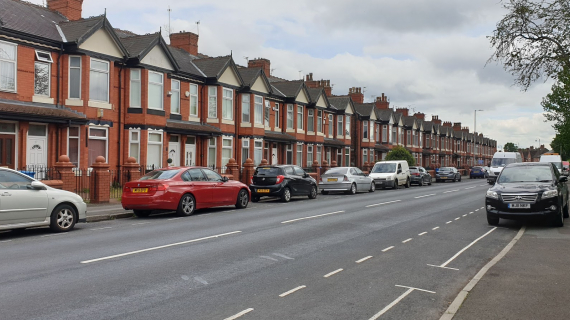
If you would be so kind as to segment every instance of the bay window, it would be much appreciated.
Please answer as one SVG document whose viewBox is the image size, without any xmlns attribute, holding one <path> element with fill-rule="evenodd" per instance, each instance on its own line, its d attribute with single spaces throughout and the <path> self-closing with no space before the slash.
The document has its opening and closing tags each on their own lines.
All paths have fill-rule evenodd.
<svg viewBox="0 0 570 320">
<path fill-rule="evenodd" d="M 17 45 L 11 43 L 0 41 L 0 90 L 7 91 L 16 92 L 17 60 Z"/>
<path fill-rule="evenodd" d="M 330 114 L 328 115 L 329 121 L 328 120 L 329 126 L 329 130 L 328 134 L 331 139 L 334 133 L 334 115 L 332 114 Z"/>
<path fill-rule="evenodd" d="M 243 165 L 250 156 L 250 141 L 248 138 L 244 138 L 243 140 L 242 138 L 242 163 Z"/>
<path fill-rule="evenodd" d="M 303 110 L 303 106 L 297 106 L 297 129 L 303 130 L 303 121 L 304 115 Z"/>
<path fill-rule="evenodd" d="M 208 148 L 207 163 L 208 167 L 213 168 L 215 168 L 216 164 L 217 152 L 217 147 L 216 149 L 217 143 L 217 137 L 213 137 L 208 140 Z"/>
<path fill-rule="evenodd" d="M 301 166 L 302 166 L 303 147 L 303 145 L 299 145 L 298 143 L 297 147 L 296 164 L 296 165 Z"/>
<path fill-rule="evenodd" d="M 338 115 L 340 116 L 337 116 L 337 135 L 340 136 L 344 136 L 344 128 L 343 121 L 344 117 L 342 115 Z M 340 167 L 340 164 L 339 165 Z"/>
<path fill-rule="evenodd" d="M 292 104 L 288 104 L 287 107 L 287 129 L 294 129 L 294 111 L 293 106 Z"/>
<path fill-rule="evenodd" d="M 265 106 L 264 123 L 266 127 L 269 127 L 270 125 L 270 110 L 271 106 L 270 105 L 270 101 L 266 100 L 265 101 Z"/>
<path fill-rule="evenodd" d="M 318 110 L 317 113 L 317 132 L 322 133 L 323 133 L 323 114 L 321 110 Z"/>
<path fill-rule="evenodd" d="M 280 108 L 279 110 L 280 105 L 277 103 L 275 103 L 275 128 L 279 128 L 280 126 Z"/>
<path fill-rule="evenodd" d="M 223 137 L 222 140 L 222 161 L 221 166 L 224 167 L 228 164 L 230 158 L 232 158 L 232 153 L 233 147 L 232 149 L 233 143 L 233 139 L 230 137 Z"/>
<path fill-rule="evenodd" d="M 307 166 L 308 168 L 312 167 L 313 161 L 313 147 L 312 145 L 308 145 L 307 148 Z"/>
<path fill-rule="evenodd" d="M 75 167 L 79 167 L 80 153 L 79 149 L 80 145 L 80 134 L 79 127 L 69 127 L 68 130 L 68 151 L 67 153 L 69 157 L 70 161 Z"/>
<path fill-rule="evenodd" d="M 140 130 L 136 130 L 132 129 L 130 130 L 129 131 L 129 157 L 132 157 L 136 159 L 136 163 L 141 163 L 139 162 L 140 158 Z"/>
<path fill-rule="evenodd" d="M 198 117 L 198 85 L 194 84 L 190 84 L 190 91 L 189 89 L 190 95 L 190 116 L 197 117 Z"/>
<path fill-rule="evenodd" d="M 171 100 L 171 113 L 178 114 L 180 114 L 180 81 L 176 80 L 171 80 L 171 93 L 172 91 Z"/>
<path fill-rule="evenodd" d="M 348 138 L 350 136 L 350 132 L 351 128 L 350 129 L 351 121 L 351 117 L 350 115 L 346 115 L 346 119 L 345 128 L 346 126 L 345 133 Z"/>
<path fill-rule="evenodd" d="M 363 139 L 368 139 L 368 121 L 363 121 L 363 126 L 362 124 L 363 132 Z"/>
<path fill-rule="evenodd" d="M 308 109 L 308 113 L 307 130 L 310 132 L 314 132 L 314 110 L 312 109 Z"/>
<path fill-rule="evenodd" d="M 163 132 L 156 132 L 153 130 L 148 131 L 147 156 L 147 167 L 155 169 L 162 167 L 162 162 L 163 140 Z"/>
<path fill-rule="evenodd" d="M 216 119 L 217 117 L 217 87 L 215 86 L 209 86 L 208 89 L 208 118 L 211 118 Z"/>
<path fill-rule="evenodd" d="M 254 120 L 256 124 L 263 124 L 263 97 L 255 95 L 254 100 Z"/>
<path fill-rule="evenodd" d="M 261 140 L 255 140 L 254 143 L 254 165 L 257 166 L 261 163 L 263 152 L 263 141 Z"/>
</svg>

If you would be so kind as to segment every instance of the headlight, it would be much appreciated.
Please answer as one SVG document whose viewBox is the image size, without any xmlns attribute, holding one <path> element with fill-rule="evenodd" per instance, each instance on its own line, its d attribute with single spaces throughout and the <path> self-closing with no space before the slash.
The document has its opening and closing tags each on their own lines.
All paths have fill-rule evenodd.
<svg viewBox="0 0 570 320">
<path fill-rule="evenodd" d="M 386 179 L 387 181 L 391 181 L 392 180 L 392 176 L 390 176 L 386 177 Z"/>
<path fill-rule="evenodd" d="M 551 197 L 556 197 L 558 193 L 557 190 L 548 190 L 550 191 L 545 191 L 542 195 L 542 199 L 553 198 Z"/>
<path fill-rule="evenodd" d="M 488 190 L 486 194 L 486 197 L 494 199 L 498 199 L 498 194 L 496 192 Z"/>
</svg>

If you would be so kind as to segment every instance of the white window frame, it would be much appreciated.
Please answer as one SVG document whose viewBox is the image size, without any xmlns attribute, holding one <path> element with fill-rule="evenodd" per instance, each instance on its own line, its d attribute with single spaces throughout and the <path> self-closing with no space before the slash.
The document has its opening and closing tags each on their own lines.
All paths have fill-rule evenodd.
<svg viewBox="0 0 570 320">
<path fill-rule="evenodd" d="M 345 135 L 346 137 L 350 137 L 350 133 L 351 127 L 350 129 L 351 123 L 351 115 L 346 115 L 345 126 L 346 130 Z"/>
<path fill-rule="evenodd" d="M 316 149 L 316 158 L 315 158 L 318 162 L 320 165 L 322 161 L 322 146 L 317 146 Z"/>
<path fill-rule="evenodd" d="M 302 130 L 304 129 L 303 125 L 304 119 L 304 108 L 302 105 L 298 105 L 297 108 L 297 129 Z"/>
<path fill-rule="evenodd" d="M 128 153 L 129 157 L 134 157 L 137 161 L 137 163 L 140 163 L 140 146 L 141 130 L 139 129 L 129 129 L 129 146 Z M 138 153 L 136 156 L 136 158 L 131 152 L 131 145 L 134 144 L 138 144 Z M 137 140 L 133 140 L 132 137 L 132 133 L 135 133 L 134 132 L 139 133 L 137 134 L 138 138 Z"/>
<path fill-rule="evenodd" d="M 287 144 L 286 147 L 286 151 L 285 160 L 286 164 L 293 165 L 294 155 L 293 149 L 293 145 L 291 144 Z M 289 152 L 291 155 L 291 160 L 289 164 L 288 158 L 289 160 L 288 156 Z"/>
<path fill-rule="evenodd" d="M 217 162 L 217 137 L 211 137 L 211 138 L 207 140 L 207 147 L 208 145 L 207 154 L 207 167 L 211 168 L 216 166 Z M 213 165 L 211 164 L 210 153 L 210 149 L 214 149 L 214 154 Z M 213 141 L 213 145 L 212 143 Z"/>
<path fill-rule="evenodd" d="M 263 140 L 259 139 L 255 139 L 254 142 L 254 165 L 257 166 L 260 164 L 263 159 Z M 256 156 L 258 154 L 259 154 L 259 158 L 258 160 Z"/>
<path fill-rule="evenodd" d="M 311 168 L 314 160 L 313 156 L 314 154 L 314 146 L 312 145 L 307 145 L 307 159 L 306 157 L 307 164 L 307 168 Z"/>
<path fill-rule="evenodd" d="M 264 125 L 267 127 L 271 126 L 270 125 L 270 115 L 271 105 L 269 100 L 265 99 L 264 118 Z"/>
<path fill-rule="evenodd" d="M 362 163 L 364 166 L 364 163 L 369 162 L 368 157 L 368 149 L 364 149 L 362 150 L 362 154 L 363 160 L 362 158 Z"/>
<path fill-rule="evenodd" d="M 77 100 L 81 100 L 82 96 L 82 89 L 81 85 L 82 81 L 82 60 L 81 56 L 71 55 L 70 55 L 68 59 L 68 99 Z M 74 81 L 71 77 L 71 70 L 74 69 L 79 69 L 79 77 L 78 81 L 79 85 L 79 97 L 71 97 L 71 82 Z M 75 67 L 71 66 L 71 62 L 72 58 L 78 58 L 79 60 L 79 67 Z"/>
<path fill-rule="evenodd" d="M 329 128 L 328 134 L 329 138 L 332 138 L 334 135 L 334 116 L 333 114 L 329 114 L 328 116 Z"/>
<path fill-rule="evenodd" d="M 94 72 L 103 73 L 107 75 L 107 95 L 106 100 L 96 100 L 92 98 L 91 93 L 91 84 L 90 84 L 89 95 L 89 100 L 102 102 L 109 103 L 110 87 L 110 62 L 108 61 L 92 58 L 90 60 L 90 83 L 91 83 L 91 73 Z M 108 68 L 106 72 L 102 70 L 97 69 L 93 69 L 92 64 L 93 61 L 107 64 Z"/>
<path fill-rule="evenodd" d="M 314 124 L 315 117 L 314 112 L 316 110 L 312 109 L 308 109 L 307 126 L 307 131 L 309 132 L 313 132 L 315 131 Z"/>
<path fill-rule="evenodd" d="M 386 125 L 382 125 L 382 141 L 383 143 L 387 142 L 388 138 L 388 133 L 387 135 L 388 130 L 388 126 Z"/>
<path fill-rule="evenodd" d="M 130 69 L 130 73 L 129 92 L 129 107 L 132 108 L 141 108 L 142 100 L 141 95 L 142 97 L 142 88 L 141 73 L 141 69 Z M 139 85 L 139 95 L 138 97 L 139 101 L 138 105 L 133 104 L 133 92 L 132 88 L 134 83 Z M 138 79 L 134 79 L 133 77 L 133 73 L 137 74 L 138 72 Z"/>
<path fill-rule="evenodd" d="M 217 113 L 217 86 L 208 86 L 208 118 L 212 119 L 216 119 L 218 118 Z"/>
<path fill-rule="evenodd" d="M 294 117 L 295 115 L 294 110 L 294 106 L 291 104 L 287 104 L 287 129 L 294 129 Z"/>
<path fill-rule="evenodd" d="M 233 156 L 233 137 L 222 137 L 222 160 L 221 167 L 225 167 L 229 161 Z M 225 151 L 229 150 L 230 154 L 230 155 L 224 163 L 224 149 Z M 227 147 L 224 143 L 224 141 L 230 141 L 230 145 L 228 146 Z"/>
<path fill-rule="evenodd" d="M 364 139 L 369 139 L 369 122 L 367 120 L 363 120 L 363 124 L 362 126 L 363 132 L 362 130 L 363 138 Z"/>
<path fill-rule="evenodd" d="M 191 82 L 189 89 L 189 107 L 190 107 L 189 111 L 189 115 L 193 117 L 198 117 L 199 115 L 199 103 L 198 96 L 199 89 L 197 84 L 192 84 Z M 196 108 L 195 113 L 193 113 L 192 108 L 192 104 L 193 98 L 196 103 L 195 110 Z M 192 93 L 192 88 L 195 88 L 195 93 Z"/>
<path fill-rule="evenodd" d="M 105 157 L 106 161 L 110 161 L 108 160 L 109 146 L 109 131 L 107 127 L 95 126 L 90 126 L 88 132 L 89 134 L 87 138 L 89 140 L 105 140 L 106 142 L 106 148 Z M 105 130 L 106 132 L 105 137 L 95 136 L 91 136 L 91 131 L 92 129 L 101 130 Z"/>
<path fill-rule="evenodd" d="M 77 136 L 71 136 L 69 131 L 70 127 L 67 128 L 67 155 L 71 154 L 70 153 L 70 144 L 69 142 L 70 138 L 73 138 L 78 140 L 78 150 L 77 163 L 77 167 L 79 167 L 81 162 L 80 163 L 81 157 L 81 127 L 77 126 L 73 126 L 73 128 L 77 128 L 78 129 L 78 133 Z"/>
<path fill-rule="evenodd" d="M 302 168 L 303 154 L 303 145 L 301 144 L 297 144 L 295 156 L 295 161 L 298 163 L 294 164 Z M 300 155 L 300 160 L 299 158 Z"/>
<path fill-rule="evenodd" d="M 39 61 L 35 61 L 34 64 L 34 96 L 49 97 L 51 96 L 51 64 L 46 62 Z M 39 64 L 40 65 L 46 65 L 48 69 L 48 73 L 47 82 L 48 82 L 47 95 L 37 93 L 36 90 L 35 86 L 36 78 L 37 74 L 36 73 L 35 66 Z"/>
<path fill-rule="evenodd" d="M 242 150 L 241 152 L 242 164 L 246 162 L 246 161 L 250 156 L 250 139 L 248 138 L 242 138 Z M 245 154 L 244 155 L 244 150 L 247 150 L 247 153 Z"/>
<path fill-rule="evenodd" d="M 8 63 L 9 64 L 13 64 L 14 76 L 14 88 L 12 89 L 4 89 L 0 88 L 0 91 L 11 92 L 17 92 L 17 77 L 18 71 L 17 73 L 18 57 L 18 45 L 13 43 L 2 41 L 0 41 L 2 44 L 14 47 L 14 60 L 10 60 L 2 58 L 0 58 L 0 62 Z"/>
<path fill-rule="evenodd" d="M 171 108 L 170 112 L 174 114 L 181 114 L 181 93 L 180 95 L 181 89 L 181 83 L 179 80 L 171 79 L 171 90 L 172 94 L 170 98 L 171 102 L 170 106 Z M 176 100 L 178 106 L 178 110 L 177 112 L 173 111 L 173 104 Z M 178 88 L 176 88 L 174 84 L 178 83 Z M 177 95 L 177 100 L 176 98 Z"/>
<path fill-rule="evenodd" d="M 241 118 L 242 123 L 251 123 L 251 97 L 249 93 L 246 93 L 241 95 L 241 106 L 242 120 Z M 244 120 L 247 115 L 247 121 Z"/>
<path fill-rule="evenodd" d="M 323 111 L 321 110 L 317 110 L 317 132 L 322 133 L 323 133 Z"/>
<path fill-rule="evenodd" d="M 375 132 L 375 127 L 376 127 L 374 122 L 372 121 L 370 121 L 369 128 L 370 133 L 369 134 L 371 143 L 377 140 L 375 136 L 376 136 L 377 132 L 376 130 Z"/>
<path fill-rule="evenodd" d="M 344 164 L 344 166 L 351 166 L 350 161 L 350 147 L 345 147 L 345 151 L 344 158 L 343 160 L 347 163 Z"/>
<path fill-rule="evenodd" d="M 344 137 L 345 130 L 344 123 L 344 117 L 340 115 L 338 116 L 337 117 L 337 134 L 338 136 L 342 136 Z M 340 167 L 340 164 L 339 165 Z"/>
<path fill-rule="evenodd" d="M 151 99 L 151 90 L 148 90 L 148 102 L 147 100 L 148 109 L 157 110 L 164 110 L 164 74 L 159 72 L 149 71 L 148 83 L 149 89 L 151 85 L 152 85 L 161 87 L 160 94 L 160 106 L 159 108 L 155 107 L 151 107 L 150 103 Z M 160 76 L 161 77 L 161 81 L 160 83 L 156 82 L 152 82 L 150 76 L 151 74 L 155 74 Z"/>
<path fill-rule="evenodd" d="M 264 117 L 264 100 L 262 96 L 254 95 L 254 123 L 263 125 Z"/>
<path fill-rule="evenodd" d="M 39 50 L 35 50 L 36 59 L 39 61 L 50 63 L 53 63 L 53 60 L 50 52 L 43 51 Z M 41 54 L 44 54 L 48 56 L 47 58 L 43 56 L 39 55 Z"/>
<path fill-rule="evenodd" d="M 158 168 L 162 168 L 163 164 L 162 162 L 163 160 L 163 151 L 164 135 L 163 131 L 151 130 L 149 129 L 147 132 L 147 160 L 148 158 L 148 145 L 160 145 L 161 154 Z M 160 142 L 155 142 L 150 140 L 151 133 L 152 134 L 160 135 Z"/>
<path fill-rule="evenodd" d="M 275 121 L 274 126 L 276 129 L 280 128 L 280 111 L 279 107 L 280 107 L 279 103 L 275 103 Z"/>
<path fill-rule="evenodd" d="M 229 120 L 233 120 L 233 107 L 234 91 L 231 89 L 223 87 L 222 93 L 222 119 Z"/>
</svg>

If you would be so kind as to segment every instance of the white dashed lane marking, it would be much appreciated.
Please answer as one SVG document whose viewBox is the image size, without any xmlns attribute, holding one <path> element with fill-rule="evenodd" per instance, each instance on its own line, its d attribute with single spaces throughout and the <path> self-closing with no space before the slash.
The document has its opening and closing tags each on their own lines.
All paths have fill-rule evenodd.
<svg viewBox="0 0 570 320">
<path fill-rule="evenodd" d="M 394 248 L 394 246 L 389 246 L 391 247 L 388 247 L 382 250 L 382 252 L 385 252 L 390 250 Z"/>
<path fill-rule="evenodd" d="M 280 297 L 284 297 L 295 292 L 304 288 L 306 288 L 306 286 L 304 285 L 302 285 L 283 293 L 278 296 Z"/>
<path fill-rule="evenodd" d="M 374 256 L 369 256 L 365 257 L 354 262 L 358 263 L 361 263 L 373 257 Z"/>
</svg>

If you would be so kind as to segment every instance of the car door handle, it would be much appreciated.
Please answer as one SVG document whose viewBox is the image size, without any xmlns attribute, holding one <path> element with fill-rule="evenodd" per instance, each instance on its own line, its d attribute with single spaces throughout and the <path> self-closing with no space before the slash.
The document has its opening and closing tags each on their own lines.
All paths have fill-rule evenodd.
<svg viewBox="0 0 570 320">
<path fill-rule="evenodd" d="M 11 196 L 11 193 L 7 192 L 4 192 L 0 195 L 3 196 Z"/>
</svg>

